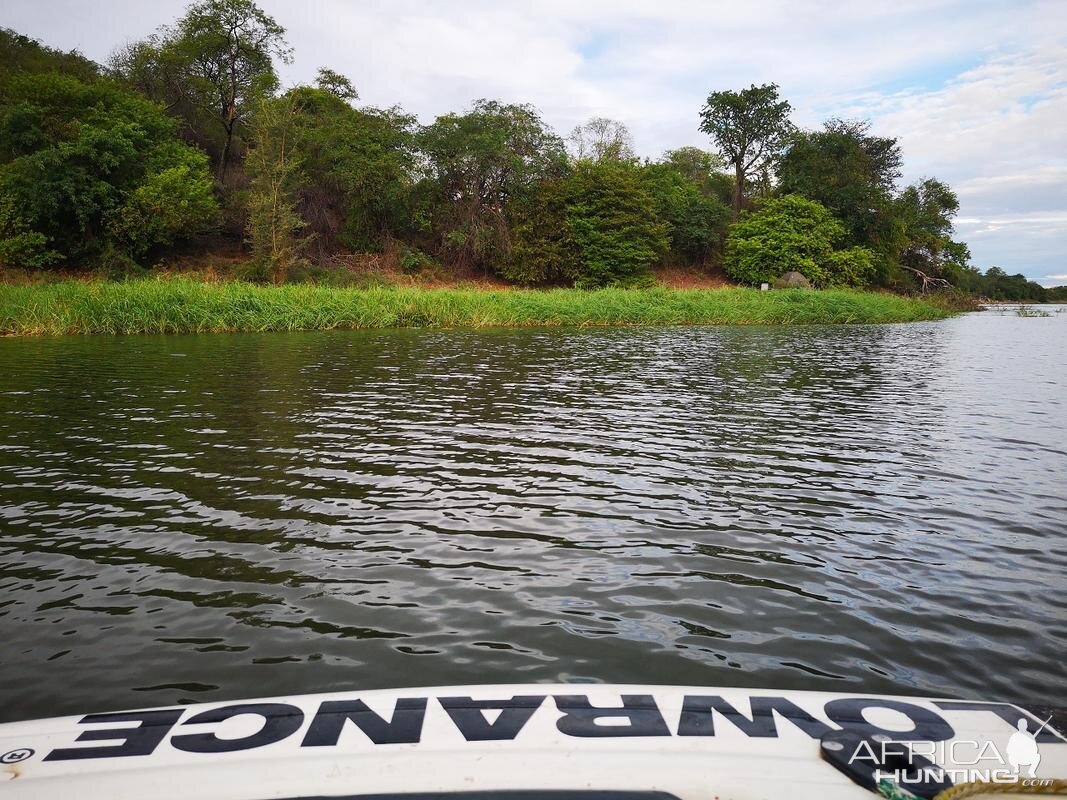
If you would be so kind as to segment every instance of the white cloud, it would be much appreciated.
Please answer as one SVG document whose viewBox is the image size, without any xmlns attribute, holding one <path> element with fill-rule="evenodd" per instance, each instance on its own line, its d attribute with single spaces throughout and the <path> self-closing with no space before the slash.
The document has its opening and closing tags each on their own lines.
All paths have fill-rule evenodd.
<svg viewBox="0 0 1067 800">
<path fill-rule="evenodd" d="M 1061 121 L 1067 118 L 1067 43 L 1042 41 L 1026 49 L 989 54 L 982 63 L 961 73 L 937 88 L 858 97 L 849 111 L 874 118 L 879 131 L 900 137 L 908 179 L 934 174 L 954 186 L 962 203 L 956 231 L 970 244 L 976 263 L 983 267 L 996 264 L 1034 277 L 1064 263 L 1063 255 L 1067 241 L 1067 128 Z"/>
</svg>

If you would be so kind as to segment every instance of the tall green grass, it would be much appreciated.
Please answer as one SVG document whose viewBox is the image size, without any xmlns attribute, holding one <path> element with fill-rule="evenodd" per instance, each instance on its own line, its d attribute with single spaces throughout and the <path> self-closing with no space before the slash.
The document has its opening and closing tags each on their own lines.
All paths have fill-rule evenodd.
<svg viewBox="0 0 1067 800">
<path fill-rule="evenodd" d="M 739 324 L 881 323 L 943 318 L 952 312 L 924 301 L 887 294 L 837 290 L 823 291 L 792 290 L 764 292 L 749 289 L 677 290 L 664 288 L 583 290 L 518 290 L 387 288 L 353 289 L 305 285 L 261 286 L 238 282 L 206 283 L 183 279 L 151 279 L 117 283 L 72 281 L 47 284 L 0 285 L 0 335 L 142 334 L 410 327 L 459 328 L 539 326 L 596 326 L 666 324 Z"/>
</svg>

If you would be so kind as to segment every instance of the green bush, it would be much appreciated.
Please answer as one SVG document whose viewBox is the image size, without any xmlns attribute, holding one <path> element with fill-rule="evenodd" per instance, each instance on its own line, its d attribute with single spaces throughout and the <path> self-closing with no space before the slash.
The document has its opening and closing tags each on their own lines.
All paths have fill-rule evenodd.
<svg viewBox="0 0 1067 800">
<path fill-rule="evenodd" d="M 542 182 L 523 199 L 515 232 L 515 242 L 511 258 L 498 267 L 499 274 L 506 279 L 525 285 L 547 285 L 574 284 L 581 272 L 580 252 L 569 225 L 567 205 L 569 185 L 565 179 L 549 179 Z"/>
<path fill-rule="evenodd" d="M 96 262 L 97 268 L 96 272 L 107 280 L 116 281 L 122 281 L 143 276 L 146 271 L 124 250 L 116 247 L 110 243 L 105 245 Z"/>
<path fill-rule="evenodd" d="M 399 261 L 401 269 L 405 274 L 414 275 L 429 269 L 435 269 L 438 265 L 435 260 L 420 249 L 404 246 L 400 255 Z"/>
<path fill-rule="evenodd" d="M 875 254 L 866 248 L 858 247 L 835 251 L 833 246 L 845 236 L 843 226 L 819 203 L 793 194 L 764 202 L 756 211 L 744 215 L 732 227 L 728 236 L 724 268 L 730 276 L 742 283 L 753 285 L 773 281 L 786 271 L 799 271 L 816 287 L 867 285 L 875 275 Z"/>
<path fill-rule="evenodd" d="M 142 257 L 151 247 L 171 244 L 177 239 L 207 231 L 216 220 L 218 209 L 213 193 L 206 155 L 201 152 L 182 147 L 174 156 L 185 162 L 145 176 L 142 183 L 131 191 L 125 203 L 113 213 L 108 224 L 117 241 L 124 244 L 131 256 Z"/>
<path fill-rule="evenodd" d="M 824 265 L 827 272 L 829 285 L 837 286 L 860 287 L 869 286 L 874 280 L 877 273 L 876 260 L 874 252 L 868 248 L 858 246 L 832 252 L 828 257 Z"/>
<path fill-rule="evenodd" d="M 655 200 L 657 212 L 667 225 L 672 259 L 679 262 L 702 262 L 718 247 L 730 216 L 729 208 L 714 195 L 705 194 L 699 184 L 670 164 L 648 164 L 641 169 L 645 183 Z"/>
<path fill-rule="evenodd" d="M 31 269 L 42 269 L 59 259 L 59 254 L 48 248 L 49 241 L 47 237 L 38 232 L 30 230 L 18 212 L 13 198 L 6 196 L 0 196 L 0 267 Z"/>
<path fill-rule="evenodd" d="M 177 139 L 176 124 L 162 108 L 107 80 L 88 82 L 56 73 L 19 73 L 0 83 L 0 194 L 14 204 L 21 222 L 6 221 L 4 240 L 21 236 L 6 248 L 49 262 L 60 260 L 97 262 L 110 247 L 136 259 L 155 246 L 170 244 L 177 237 L 199 232 L 213 223 L 217 212 L 204 155 Z"/>
<path fill-rule="evenodd" d="M 513 258 L 499 270 L 504 277 L 525 284 L 563 283 L 585 288 L 608 286 L 632 286 L 647 283 L 650 267 L 669 249 L 668 227 L 659 216 L 655 199 L 643 183 L 637 167 L 626 163 L 606 162 L 580 162 L 569 176 L 563 179 L 543 182 L 526 204 L 522 221 L 517 227 Z"/>
</svg>

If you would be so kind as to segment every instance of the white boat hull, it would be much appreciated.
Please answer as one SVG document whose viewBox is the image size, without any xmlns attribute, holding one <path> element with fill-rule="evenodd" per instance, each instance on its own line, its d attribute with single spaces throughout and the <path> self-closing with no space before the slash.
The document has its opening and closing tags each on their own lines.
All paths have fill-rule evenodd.
<svg viewBox="0 0 1067 800">
<path fill-rule="evenodd" d="M 10 799 L 134 800 L 250 800 L 460 792 L 557 791 L 663 792 L 681 800 L 780 798 L 832 800 L 874 796 L 820 757 L 820 738 L 829 731 L 852 730 L 878 741 L 904 742 L 948 770 L 1013 769 L 1007 757 L 1020 718 L 1033 733 L 1044 720 L 1017 706 L 920 698 L 688 687 L 534 684 L 330 693 L 0 724 L 0 795 Z M 1037 735 L 1037 779 L 1067 778 L 1067 741 L 1051 723 Z M 970 763 L 983 746 L 987 752 L 982 764 Z M 1029 777 L 1027 764 L 1016 776 Z"/>
</svg>

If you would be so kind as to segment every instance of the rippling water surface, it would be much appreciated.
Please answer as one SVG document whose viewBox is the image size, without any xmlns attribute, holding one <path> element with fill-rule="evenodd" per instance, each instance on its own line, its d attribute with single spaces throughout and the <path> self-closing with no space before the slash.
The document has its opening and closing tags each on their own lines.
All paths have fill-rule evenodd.
<svg viewBox="0 0 1067 800">
<path fill-rule="evenodd" d="M 1036 320 L 990 313 L 908 326 L 495 331 L 404 331 L 0 341 L 0 720 L 136 706 L 339 689 L 454 683 L 590 680 L 920 693 L 1067 702 L 1067 312 Z"/>
</svg>

